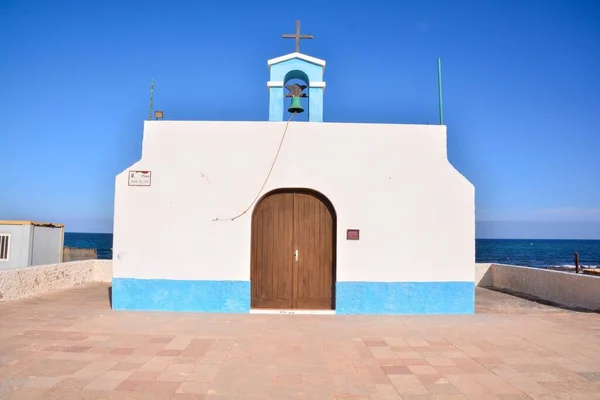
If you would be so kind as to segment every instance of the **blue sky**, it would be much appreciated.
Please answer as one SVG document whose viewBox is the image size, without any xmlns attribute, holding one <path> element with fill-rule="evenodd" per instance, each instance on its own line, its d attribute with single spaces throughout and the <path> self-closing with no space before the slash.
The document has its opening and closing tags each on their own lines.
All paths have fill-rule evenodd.
<svg viewBox="0 0 600 400">
<path fill-rule="evenodd" d="M 1 0 L 0 5 L 0 202 L 0 219 L 34 219 L 66 223 L 67 231 L 112 232 L 114 177 L 140 157 L 143 120 L 148 117 L 150 79 L 155 78 L 155 109 L 164 110 L 168 119 L 229 120 L 264 120 L 268 119 L 267 60 L 294 51 L 294 43 L 279 36 L 294 31 L 296 18 L 302 20 L 302 30 L 316 37 L 301 44 L 301 52 L 327 60 L 325 110 L 325 121 L 400 123 L 437 123 L 437 56 L 443 60 L 445 122 L 448 126 L 449 159 L 477 188 L 478 237 L 600 237 L 600 79 L 596 70 L 600 64 L 600 3 L 594 0 L 384 1 L 306 1 L 298 2 L 262 1 L 53 1 Z"/>
</svg>

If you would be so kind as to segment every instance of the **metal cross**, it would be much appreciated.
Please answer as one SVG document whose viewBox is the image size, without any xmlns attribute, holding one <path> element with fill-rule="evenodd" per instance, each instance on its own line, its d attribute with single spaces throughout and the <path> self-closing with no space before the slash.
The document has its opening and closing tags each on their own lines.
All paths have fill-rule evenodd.
<svg viewBox="0 0 600 400">
<path fill-rule="evenodd" d="M 284 34 L 283 33 L 282 38 L 290 38 L 295 39 L 295 52 L 299 52 L 300 42 L 301 39 L 314 39 L 313 35 L 304 35 L 300 34 L 300 22 L 298 19 L 296 22 L 296 33 L 294 34 Z"/>
</svg>

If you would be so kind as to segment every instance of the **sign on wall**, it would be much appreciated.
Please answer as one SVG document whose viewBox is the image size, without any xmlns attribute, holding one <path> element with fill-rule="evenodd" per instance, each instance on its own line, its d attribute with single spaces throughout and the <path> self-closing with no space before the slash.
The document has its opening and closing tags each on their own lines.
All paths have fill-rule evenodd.
<svg viewBox="0 0 600 400">
<path fill-rule="evenodd" d="M 359 240 L 359 232 L 361 232 L 357 229 L 348 229 L 347 232 L 347 240 Z"/>
<path fill-rule="evenodd" d="M 128 184 L 130 186 L 151 186 L 151 171 L 129 171 L 129 175 Z"/>
</svg>

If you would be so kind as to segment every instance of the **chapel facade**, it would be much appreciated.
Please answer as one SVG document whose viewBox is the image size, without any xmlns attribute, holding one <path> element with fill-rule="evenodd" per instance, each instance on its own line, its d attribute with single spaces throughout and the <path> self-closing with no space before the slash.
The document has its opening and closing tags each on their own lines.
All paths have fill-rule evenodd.
<svg viewBox="0 0 600 400">
<path fill-rule="evenodd" d="M 116 177 L 113 264 L 113 309 L 242 313 L 431 314 L 469 314 L 474 312 L 475 218 L 473 185 L 448 162 L 445 125 L 366 124 L 325 122 L 324 103 L 326 61 L 296 51 L 267 61 L 269 102 L 268 119 L 261 122 L 145 120 L 142 158 Z M 308 113 L 308 122 L 297 122 L 292 118 L 300 112 Z"/>
</svg>

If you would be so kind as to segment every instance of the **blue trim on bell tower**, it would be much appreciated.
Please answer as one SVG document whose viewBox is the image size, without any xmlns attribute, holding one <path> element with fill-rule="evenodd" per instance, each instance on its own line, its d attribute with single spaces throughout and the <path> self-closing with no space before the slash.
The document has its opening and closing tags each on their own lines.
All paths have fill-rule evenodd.
<svg viewBox="0 0 600 400">
<path fill-rule="evenodd" d="M 269 121 L 284 121 L 284 87 L 291 79 L 298 79 L 304 81 L 308 88 L 308 122 L 323 122 L 323 97 L 325 86 L 323 79 L 325 65 L 325 61 L 299 53 L 291 53 L 268 61 L 270 72 L 270 79 L 267 85 L 269 89 L 270 96 L 269 113 Z"/>
</svg>

